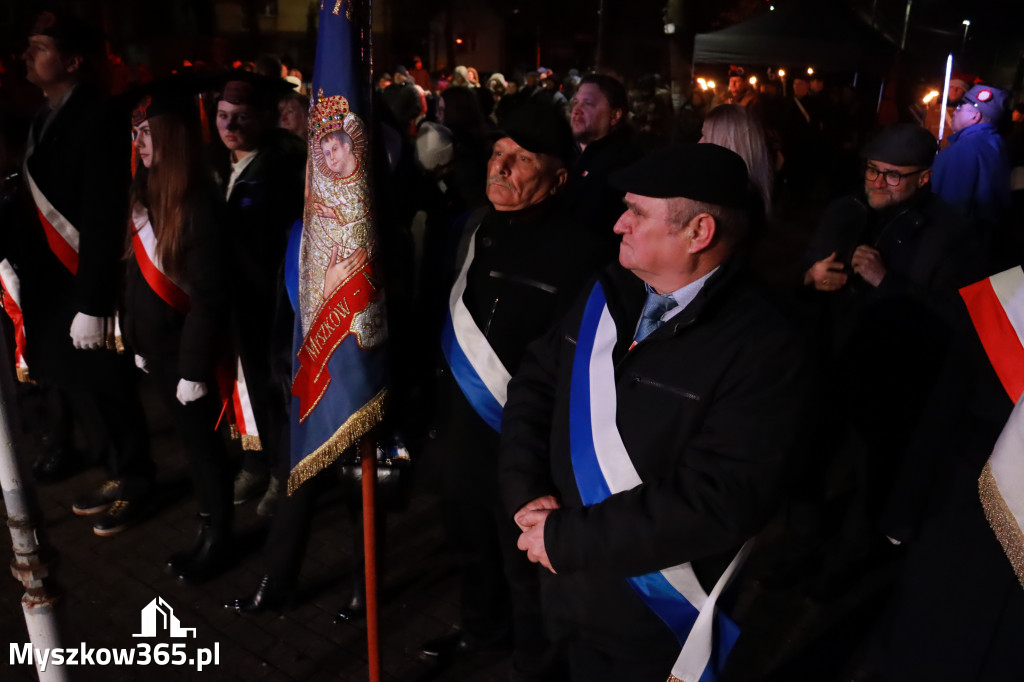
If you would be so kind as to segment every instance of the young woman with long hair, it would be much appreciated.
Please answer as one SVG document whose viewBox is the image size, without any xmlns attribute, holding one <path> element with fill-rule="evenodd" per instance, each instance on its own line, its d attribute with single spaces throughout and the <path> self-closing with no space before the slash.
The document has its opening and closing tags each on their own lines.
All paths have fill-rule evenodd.
<svg viewBox="0 0 1024 682">
<path fill-rule="evenodd" d="M 200 516 L 199 532 L 192 547 L 169 558 L 168 567 L 183 580 L 201 581 L 223 567 L 230 553 L 232 504 L 225 448 L 216 428 L 221 410 L 215 374 L 222 344 L 226 305 L 219 214 L 220 200 L 202 154 L 197 113 L 191 96 L 166 89 L 144 97 L 132 113 L 137 169 L 131 192 L 131 215 L 128 228 L 127 267 L 121 325 L 125 343 L 135 354 L 138 367 L 152 376 L 167 404 L 186 452 Z"/>
</svg>

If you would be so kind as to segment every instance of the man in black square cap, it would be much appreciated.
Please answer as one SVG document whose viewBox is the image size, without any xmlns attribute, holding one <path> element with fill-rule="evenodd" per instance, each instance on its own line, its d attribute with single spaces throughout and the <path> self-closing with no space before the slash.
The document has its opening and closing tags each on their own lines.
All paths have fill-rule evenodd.
<svg viewBox="0 0 1024 682">
<path fill-rule="evenodd" d="M 561 323 L 530 348 L 509 388 L 502 429 L 500 480 L 505 509 L 522 530 L 517 546 L 541 566 L 543 605 L 548 633 L 567 653 L 571 680 L 639 681 L 698 680 L 708 670 L 719 671 L 739 630 L 713 603 L 745 556 L 746 544 L 774 513 L 804 403 L 804 366 L 800 342 L 780 315 L 746 279 L 742 255 L 755 211 L 745 165 L 737 154 L 713 144 L 697 144 L 660 150 L 611 177 L 613 184 L 625 192 L 625 210 L 613 229 L 622 236 L 618 263 L 606 268 Z"/>
<path fill-rule="evenodd" d="M 512 663 L 515 680 L 557 679 L 544 676 L 546 641 L 542 633 L 536 570 L 514 546 L 519 531 L 501 509 L 498 490 L 497 457 L 502 404 L 509 377 L 516 372 L 528 344 L 543 334 L 569 307 L 583 285 L 605 261 L 599 238 L 575 225 L 560 211 L 561 195 L 575 153 L 571 130 L 565 118 L 552 108 L 531 102 L 510 114 L 488 161 L 486 194 L 491 204 L 471 214 L 464 222 L 456 282 L 450 289 L 440 362 L 437 367 L 434 406 L 420 472 L 441 495 L 447 538 L 458 554 L 461 601 L 461 630 L 425 643 L 420 658 L 441 665 L 460 655 L 495 649 L 509 639 L 514 641 Z"/>
</svg>

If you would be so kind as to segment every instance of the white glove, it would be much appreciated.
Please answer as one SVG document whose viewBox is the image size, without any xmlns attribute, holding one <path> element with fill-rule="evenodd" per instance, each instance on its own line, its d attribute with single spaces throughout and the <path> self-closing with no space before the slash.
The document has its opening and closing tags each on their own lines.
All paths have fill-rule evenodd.
<svg viewBox="0 0 1024 682">
<path fill-rule="evenodd" d="M 135 366 L 143 372 L 148 374 L 147 363 L 144 357 L 140 355 L 136 354 L 135 357 Z"/>
<path fill-rule="evenodd" d="M 102 349 L 108 347 L 107 338 L 108 334 L 112 333 L 114 326 L 113 318 L 92 316 L 79 312 L 73 319 L 70 332 L 74 347 L 78 349 Z"/>
<path fill-rule="evenodd" d="M 177 385 L 176 396 L 178 400 L 182 405 L 186 405 L 205 396 L 208 391 L 206 384 L 202 382 L 193 382 L 182 378 Z"/>
</svg>

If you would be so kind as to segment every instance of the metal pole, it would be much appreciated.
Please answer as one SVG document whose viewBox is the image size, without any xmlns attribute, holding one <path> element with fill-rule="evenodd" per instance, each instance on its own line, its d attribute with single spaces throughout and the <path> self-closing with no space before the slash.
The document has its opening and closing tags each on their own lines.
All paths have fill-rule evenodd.
<svg viewBox="0 0 1024 682">
<path fill-rule="evenodd" d="M 61 647 L 55 609 L 57 597 L 48 593 L 44 580 L 49 574 L 49 566 L 40 559 L 41 549 L 34 521 L 31 517 L 29 501 L 33 497 L 32 479 L 22 477 L 15 451 L 10 424 L 15 411 L 15 386 L 9 363 L 5 361 L 0 368 L 0 481 L 13 545 L 14 559 L 11 565 L 12 574 L 26 589 L 21 601 L 30 643 L 35 651 Z M 65 666 L 48 665 L 43 672 L 36 665 L 40 682 L 65 682 L 68 678 Z M 0 333 L 0 358 L 8 358 L 6 333 Z"/>
<path fill-rule="evenodd" d="M 900 49 L 901 51 L 905 49 L 906 40 L 908 31 L 911 9 L 913 0 L 907 0 L 905 12 L 905 17 Z"/>
<path fill-rule="evenodd" d="M 939 110 L 940 120 L 938 135 L 938 141 L 943 140 L 945 124 L 947 113 L 949 85 L 951 80 L 952 58 L 952 54 L 948 54 L 947 58 L 943 91 L 940 112 Z"/>
<path fill-rule="evenodd" d="M 880 113 L 880 109 L 883 98 L 884 90 L 886 82 L 883 78 L 879 87 L 879 93 L 877 102 L 876 107 L 876 114 Z"/>
<path fill-rule="evenodd" d="M 605 25 L 605 5 L 604 0 L 598 0 L 598 13 L 597 36 L 595 55 L 595 63 L 594 65 L 595 71 L 599 71 L 603 60 L 603 44 Z"/>
<path fill-rule="evenodd" d="M 381 662 L 378 635 L 379 630 L 378 621 L 376 541 L 375 495 L 376 475 L 376 449 L 374 441 L 369 434 L 360 441 L 359 449 L 362 469 L 362 487 L 365 579 L 366 587 L 366 611 L 369 676 L 370 682 L 381 682 Z"/>
</svg>

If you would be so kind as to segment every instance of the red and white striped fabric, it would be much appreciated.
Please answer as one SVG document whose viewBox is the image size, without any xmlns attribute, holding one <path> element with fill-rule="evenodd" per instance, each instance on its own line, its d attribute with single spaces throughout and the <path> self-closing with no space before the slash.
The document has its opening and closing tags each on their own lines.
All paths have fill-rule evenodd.
<svg viewBox="0 0 1024 682">
<path fill-rule="evenodd" d="M 4 288 L 3 307 L 11 319 L 15 330 L 15 362 L 17 377 L 22 382 L 30 381 L 28 366 L 25 356 L 26 340 L 23 318 L 21 309 L 20 284 L 18 277 L 9 261 L 5 259 L 0 264 L 0 284 Z"/>
<path fill-rule="evenodd" d="M 1020 399 L 1024 391 L 1024 269 L 1016 267 L 964 288 L 960 291 L 990 362 L 1015 406 L 979 479 L 979 496 L 988 522 L 1003 548 L 1020 583 L 1024 588 L 1024 402 Z"/>
<path fill-rule="evenodd" d="M 133 207 L 132 220 L 132 242 L 134 255 L 144 278 L 154 292 L 170 306 L 182 314 L 187 313 L 190 306 L 189 297 L 182 287 L 165 272 L 156 251 L 157 241 L 147 208 L 137 204 Z"/>
<path fill-rule="evenodd" d="M 232 397 L 233 410 L 235 417 L 234 427 L 237 435 L 240 439 L 244 450 L 261 450 L 259 435 L 241 362 L 239 358 L 236 362 L 236 377 Z"/>
<path fill-rule="evenodd" d="M 24 171 L 49 247 L 62 264 L 73 274 L 77 274 L 79 255 L 79 232 L 50 202 L 40 190 L 28 170 L 28 165 L 26 160 Z"/>
</svg>

